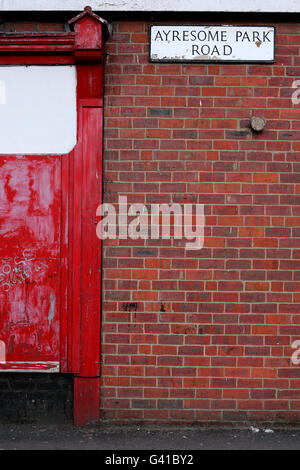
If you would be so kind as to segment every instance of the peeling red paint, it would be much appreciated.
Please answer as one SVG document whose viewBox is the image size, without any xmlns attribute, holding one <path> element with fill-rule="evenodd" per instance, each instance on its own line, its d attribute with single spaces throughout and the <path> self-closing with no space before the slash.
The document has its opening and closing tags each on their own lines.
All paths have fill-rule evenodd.
<svg viewBox="0 0 300 470">
<path fill-rule="evenodd" d="M 0 189 L 1 194 L 0 217 L 0 338 L 7 346 L 7 361 L 59 361 L 60 329 L 59 315 L 60 281 L 60 180 L 60 157 L 39 157 L 35 156 L 9 157 L 1 156 Z"/>
</svg>

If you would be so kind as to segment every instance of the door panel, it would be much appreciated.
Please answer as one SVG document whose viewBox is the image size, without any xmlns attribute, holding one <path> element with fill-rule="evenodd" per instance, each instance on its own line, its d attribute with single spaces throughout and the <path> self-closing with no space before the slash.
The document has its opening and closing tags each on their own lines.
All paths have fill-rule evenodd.
<svg viewBox="0 0 300 470">
<path fill-rule="evenodd" d="M 0 310 L 0 341 L 4 342 L 6 349 L 6 364 L 0 364 L 0 369 L 25 369 L 58 370 L 60 339 L 60 236 L 61 214 L 61 157 L 55 156 L 0 156 Z"/>
<path fill-rule="evenodd" d="M 77 121 L 76 104 L 76 68 L 72 66 L 1 66 L 0 71 L 0 154 L 44 154 L 65 154 L 70 152 L 76 144 Z"/>
</svg>

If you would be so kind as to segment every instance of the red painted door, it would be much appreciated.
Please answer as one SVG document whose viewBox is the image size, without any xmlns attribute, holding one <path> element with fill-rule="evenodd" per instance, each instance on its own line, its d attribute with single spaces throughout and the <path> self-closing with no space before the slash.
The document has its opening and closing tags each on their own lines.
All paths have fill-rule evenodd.
<svg viewBox="0 0 300 470">
<path fill-rule="evenodd" d="M 1 155 L 0 160 L 0 325 L 0 339 L 5 346 L 5 362 L 0 364 L 0 369 L 11 370 L 39 370 L 58 371 L 60 356 L 60 277 L 61 189 L 61 156 L 23 156 Z"/>
<path fill-rule="evenodd" d="M 39 370 L 60 371 L 61 282 L 61 233 L 66 220 L 62 220 L 62 168 L 63 154 L 71 151 L 76 146 L 77 136 L 77 115 L 76 70 L 74 65 L 57 66 L 41 65 L 17 65 L 0 67 L 0 269 L 0 341 L 5 350 L 5 359 L 0 365 L 0 370 Z"/>
</svg>

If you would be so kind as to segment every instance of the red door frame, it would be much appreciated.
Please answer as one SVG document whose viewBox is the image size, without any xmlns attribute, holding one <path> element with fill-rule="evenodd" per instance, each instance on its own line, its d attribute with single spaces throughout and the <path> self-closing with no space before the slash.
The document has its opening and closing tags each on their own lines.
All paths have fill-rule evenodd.
<svg viewBox="0 0 300 470">
<path fill-rule="evenodd" d="M 90 7 L 86 7 L 84 11 L 69 22 L 74 28 L 74 32 L 58 33 L 8 33 L 0 34 L 0 65 L 76 65 L 77 73 L 77 144 L 70 154 L 62 156 L 61 161 L 62 176 L 61 187 L 62 214 L 61 251 L 61 309 L 60 334 L 61 340 L 60 363 L 60 373 L 74 373 L 74 424 L 79 425 L 90 424 L 99 421 L 100 415 L 100 321 L 101 299 L 101 242 L 96 236 L 96 209 L 102 201 L 102 144 L 103 122 L 103 52 L 105 40 L 109 37 L 107 22 L 93 13 Z"/>
</svg>

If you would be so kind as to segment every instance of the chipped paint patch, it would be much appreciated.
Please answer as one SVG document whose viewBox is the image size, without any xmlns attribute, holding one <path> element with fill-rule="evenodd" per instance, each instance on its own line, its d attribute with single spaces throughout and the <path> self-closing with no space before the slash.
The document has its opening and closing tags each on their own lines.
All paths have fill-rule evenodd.
<svg viewBox="0 0 300 470">
<path fill-rule="evenodd" d="M 44 361 L 46 362 L 34 361 L 8 361 L 1 367 L 0 372 L 22 372 L 20 371 L 31 373 L 29 372 L 34 372 L 43 373 L 41 372 L 50 373 L 58 373 L 60 370 L 60 366 L 59 362 L 52 362 Z"/>
<path fill-rule="evenodd" d="M 2 364 L 6 363 L 6 346 L 4 342 L 2 341 L 0 341 L 0 363 Z"/>
<path fill-rule="evenodd" d="M 55 294 L 51 293 L 50 292 L 50 297 L 49 302 L 50 300 L 50 305 L 48 313 L 48 318 L 49 326 L 52 321 L 53 321 L 55 313 L 55 310 L 56 298 Z"/>
</svg>

